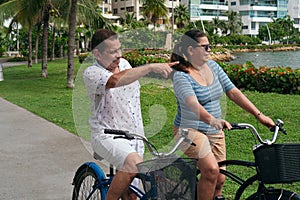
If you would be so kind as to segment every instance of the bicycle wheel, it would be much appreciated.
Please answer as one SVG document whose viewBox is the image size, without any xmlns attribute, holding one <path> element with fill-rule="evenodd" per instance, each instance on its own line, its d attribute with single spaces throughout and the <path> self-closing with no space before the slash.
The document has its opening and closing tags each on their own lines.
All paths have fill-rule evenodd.
<svg viewBox="0 0 300 200">
<path fill-rule="evenodd" d="M 75 178 L 74 179 L 74 186 L 72 200 L 84 200 L 89 199 L 94 200 L 92 199 L 98 200 L 102 200 L 102 192 L 98 187 L 96 190 L 95 186 L 97 186 L 99 182 L 97 178 L 96 174 L 93 169 L 89 166 L 86 166 L 86 167 L 79 169 Z M 94 191 L 93 193 L 91 192 Z"/>
<path fill-rule="evenodd" d="M 294 192 L 281 189 L 271 188 L 266 188 L 265 190 L 261 192 L 257 192 L 248 197 L 246 200 L 279 200 L 277 199 L 284 200 L 300 200 L 300 196 L 296 193 Z"/>
</svg>

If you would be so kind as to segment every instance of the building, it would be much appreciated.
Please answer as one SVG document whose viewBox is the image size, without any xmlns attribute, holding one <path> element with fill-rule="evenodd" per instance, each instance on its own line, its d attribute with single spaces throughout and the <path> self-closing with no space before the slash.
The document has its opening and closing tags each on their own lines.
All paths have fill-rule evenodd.
<svg viewBox="0 0 300 200">
<path fill-rule="evenodd" d="M 228 11 L 228 2 L 224 0 L 190 0 L 190 5 L 187 4 L 190 10 L 190 17 L 191 21 L 199 21 L 197 20 L 206 21 L 211 21 L 214 20 L 212 19 L 217 17 L 221 20 L 227 20 L 227 18 L 225 14 L 226 11 Z"/>
<path fill-rule="evenodd" d="M 300 32 L 300 0 L 289 0 L 288 3 L 288 13 L 290 16 L 293 21 L 294 19 L 294 25 Z"/>
<path fill-rule="evenodd" d="M 173 9 L 180 4 L 184 4 L 189 8 L 191 21 L 211 21 L 217 17 L 221 20 L 227 20 L 226 11 L 231 10 L 238 12 L 241 16 L 243 25 L 242 28 L 242 34 L 253 36 L 258 35 L 258 31 L 260 27 L 264 26 L 268 23 L 273 21 L 272 18 L 281 18 L 287 15 L 291 16 L 295 23 L 295 27 L 300 28 L 300 0 L 172 0 L 166 0 L 166 4 L 169 9 L 170 17 L 171 18 Z M 138 20 L 143 18 L 142 13 L 143 9 L 142 4 L 139 0 L 106 0 L 111 2 L 111 8 L 113 15 L 116 15 L 120 17 L 124 17 L 126 12 L 135 13 Z"/>
<path fill-rule="evenodd" d="M 142 12 L 143 10 L 142 5 L 142 1 L 136 0 L 111 0 L 112 7 L 112 11 L 113 15 L 116 15 L 120 17 L 124 18 L 126 12 L 135 14 L 137 18 L 137 20 L 139 20 L 143 18 Z M 169 15 L 171 18 L 172 10 L 172 9 L 179 5 L 180 1 L 178 0 L 166 0 L 166 6 L 168 7 L 170 15 Z"/>
<path fill-rule="evenodd" d="M 258 35 L 258 31 L 261 26 L 265 26 L 267 23 L 272 22 L 272 18 L 281 18 L 287 15 L 287 6 L 288 0 L 238 0 L 240 1 L 234 0 L 230 0 L 229 9 L 238 12 L 241 16 L 243 25 L 242 30 L 242 34 L 247 35 L 253 36 L 254 35 Z"/>
</svg>

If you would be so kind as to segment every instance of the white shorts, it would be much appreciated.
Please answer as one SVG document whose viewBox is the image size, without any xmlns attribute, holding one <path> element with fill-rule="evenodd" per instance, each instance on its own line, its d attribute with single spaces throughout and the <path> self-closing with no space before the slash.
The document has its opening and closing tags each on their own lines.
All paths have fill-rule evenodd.
<svg viewBox="0 0 300 200">
<path fill-rule="evenodd" d="M 113 136 L 107 136 L 103 137 L 103 135 L 99 134 L 100 135 L 93 136 L 91 140 L 92 148 L 93 146 L 93 151 L 95 152 L 102 157 L 111 164 L 112 164 L 118 169 L 122 168 L 124 164 L 126 158 L 130 153 L 137 152 L 143 159 L 144 149 L 144 145 L 143 141 L 135 139 L 134 140 L 120 139 L 113 139 Z"/>
</svg>

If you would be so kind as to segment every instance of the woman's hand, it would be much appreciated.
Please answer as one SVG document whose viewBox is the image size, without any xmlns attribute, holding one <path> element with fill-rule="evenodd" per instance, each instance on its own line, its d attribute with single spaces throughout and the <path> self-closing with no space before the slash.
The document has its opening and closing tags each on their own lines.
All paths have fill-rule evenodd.
<svg viewBox="0 0 300 200">
<path fill-rule="evenodd" d="M 256 117 L 260 122 L 262 124 L 269 128 L 274 127 L 275 125 L 274 121 L 269 117 L 264 115 L 264 114 L 260 112 Z"/>
<path fill-rule="evenodd" d="M 210 122 L 210 125 L 214 127 L 218 130 L 219 130 L 223 129 L 222 130 L 226 129 L 230 130 L 232 127 L 230 123 L 225 120 L 221 119 L 217 119 L 213 118 Z"/>
</svg>

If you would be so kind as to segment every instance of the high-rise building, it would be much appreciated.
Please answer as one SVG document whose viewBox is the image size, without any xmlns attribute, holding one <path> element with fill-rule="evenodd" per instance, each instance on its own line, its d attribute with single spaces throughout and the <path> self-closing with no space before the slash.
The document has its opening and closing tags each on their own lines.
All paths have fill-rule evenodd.
<svg viewBox="0 0 300 200">
<path fill-rule="evenodd" d="M 228 2 L 225 0 L 189 0 L 190 4 L 186 6 L 188 6 L 190 10 L 190 17 L 191 21 L 195 21 L 199 20 L 206 21 L 212 21 L 212 19 L 217 17 L 221 20 L 227 20 L 227 18 L 225 14 L 226 11 L 228 11 Z"/>
<path fill-rule="evenodd" d="M 272 22 L 272 18 L 281 18 L 287 15 L 287 6 L 288 0 L 233 0 L 229 0 L 229 9 L 238 12 L 241 16 L 243 25 L 242 29 L 242 33 L 246 35 L 257 35 L 258 31 L 261 26 L 265 26 L 267 23 Z"/>
<path fill-rule="evenodd" d="M 299 29 L 300 32 L 300 0 L 289 0 L 288 3 L 288 13 L 291 18 L 291 20 L 294 20 L 294 26 Z"/>
<path fill-rule="evenodd" d="M 184 4 L 189 8 L 191 21 L 211 21 L 217 17 L 221 20 L 227 20 L 226 11 L 231 10 L 238 12 L 241 17 L 243 25 L 242 28 L 242 34 L 253 36 L 258 35 L 259 28 L 266 25 L 267 23 L 272 22 L 272 18 L 281 18 L 289 14 L 294 21 L 295 25 L 300 31 L 300 0 L 172 0 L 165 0 L 166 5 L 169 9 L 169 15 L 171 19 L 173 9 L 180 4 Z M 112 7 L 111 10 L 113 14 L 124 18 L 126 12 L 135 13 L 138 19 L 143 18 L 142 13 L 143 9 L 142 4 L 139 0 L 106 0 L 111 2 Z"/>
</svg>

